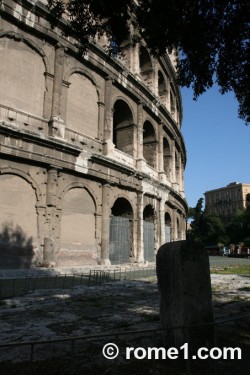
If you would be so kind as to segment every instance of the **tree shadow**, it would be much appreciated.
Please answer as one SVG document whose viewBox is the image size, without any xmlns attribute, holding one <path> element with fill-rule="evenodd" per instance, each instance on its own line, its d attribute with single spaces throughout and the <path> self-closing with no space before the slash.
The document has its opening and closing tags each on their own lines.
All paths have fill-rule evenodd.
<svg viewBox="0 0 250 375">
<path fill-rule="evenodd" d="M 34 254 L 32 242 L 33 242 L 33 238 L 26 235 L 21 226 L 17 225 L 14 227 L 13 223 L 5 222 L 2 226 L 2 230 L 0 233 L 0 268 L 5 269 L 30 268 L 32 263 L 32 259 Z"/>
</svg>

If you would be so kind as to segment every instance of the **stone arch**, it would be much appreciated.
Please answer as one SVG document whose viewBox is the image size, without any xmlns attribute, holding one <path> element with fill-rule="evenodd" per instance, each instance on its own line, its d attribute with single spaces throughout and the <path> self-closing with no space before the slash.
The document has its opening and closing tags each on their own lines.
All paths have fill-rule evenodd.
<svg viewBox="0 0 250 375">
<path fill-rule="evenodd" d="M 139 51 L 139 69 L 141 78 L 144 83 L 152 89 L 153 85 L 153 66 L 151 58 L 149 53 L 146 48 L 142 45 L 141 44 Z"/>
<path fill-rule="evenodd" d="M 46 90 L 46 80 L 45 73 L 48 68 L 48 63 L 44 53 L 36 44 L 19 35 L 7 33 L 0 38 L 0 51 L 2 64 L 0 66 L 0 86 L 1 84 L 0 100 L 1 104 L 11 108 L 15 107 L 22 111 L 32 114 L 39 117 L 43 117 L 44 113 L 44 97 Z"/>
<path fill-rule="evenodd" d="M 41 200 L 42 194 L 42 193 L 39 187 L 33 178 L 28 174 L 21 170 L 17 168 L 6 167 L 0 169 L 0 176 L 4 174 L 8 174 L 15 175 L 20 177 L 30 184 L 34 190 L 36 197 L 36 206 L 38 206 L 42 204 Z"/>
<path fill-rule="evenodd" d="M 0 38 L 2 38 L 6 37 L 12 39 L 13 39 L 18 42 L 22 42 L 26 44 L 35 51 L 42 57 L 45 67 L 45 72 L 48 73 L 53 74 L 53 72 L 47 56 L 41 47 L 36 43 L 32 40 L 21 34 L 17 33 L 16 33 L 13 31 L 8 31 L 0 33 Z"/>
<path fill-rule="evenodd" d="M 1 208 L 0 223 L 0 263 L 2 268 L 29 268 L 32 264 L 34 260 L 34 248 L 38 250 L 39 246 L 38 240 L 39 236 L 38 231 L 37 198 L 36 190 L 33 182 L 25 174 L 11 170 L 5 170 L 0 176 L 0 204 Z"/>
<path fill-rule="evenodd" d="M 96 203 L 93 197 L 86 188 L 79 184 L 72 184 L 64 188 L 61 205 L 61 224 L 60 247 L 58 255 L 58 264 L 83 266 L 96 264 L 97 255 L 96 238 Z"/>
<path fill-rule="evenodd" d="M 79 74 L 83 75 L 91 81 L 94 86 L 98 87 L 97 82 L 93 74 L 87 70 L 81 67 L 76 66 L 67 70 L 64 76 L 64 80 L 68 82 L 70 78 L 71 75 L 75 73 L 79 73 Z M 98 94 L 99 94 L 99 90 L 97 89 Z"/>
<path fill-rule="evenodd" d="M 151 262 L 155 260 L 155 211 L 154 207 L 150 204 L 148 204 L 144 207 L 143 214 L 143 233 L 144 255 L 144 261 L 148 261 Z"/>
<path fill-rule="evenodd" d="M 118 197 L 115 201 L 111 209 L 110 229 L 109 242 L 109 258 L 112 264 L 118 264 L 131 262 L 133 255 L 133 219 L 134 215 L 132 206 L 128 200 L 123 197 Z"/>
<path fill-rule="evenodd" d="M 64 187 L 64 188 L 59 195 L 61 197 L 60 202 L 58 208 L 61 209 L 62 209 L 62 200 L 65 194 L 70 190 L 76 188 L 84 189 L 89 193 L 94 203 L 96 211 L 99 204 L 100 206 L 100 203 L 98 198 L 95 194 L 92 188 L 81 182 L 73 182 Z"/>
<path fill-rule="evenodd" d="M 129 155 L 134 156 L 134 140 L 135 134 L 134 128 L 135 130 L 134 118 L 133 113 L 130 107 L 126 101 L 122 99 L 117 99 L 114 104 L 113 109 L 113 142 L 116 148 L 121 151 Z"/>
<path fill-rule="evenodd" d="M 130 206 L 132 207 L 132 211 L 135 212 L 136 209 L 133 199 L 131 199 L 130 195 L 124 191 L 122 193 L 118 192 L 117 194 L 113 194 L 112 205 L 113 206 L 118 199 L 124 199 L 129 202 Z"/>
<path fill-rule="evenodd" d="M 94 80 L 93 76 L 88 74 L 86 70 L 78 68 L 79 69 L 70 69 L 70 74 L 68 78 L 69 87 L 67 91 L 66 119 L 67 127 L 77 132 L 91 137 L 92 138 L 98 138 L 99 116 L 99 92 L 97 89 L 96 81 Z"/>
<path fill-rule="evenodd" d="M 157 152 L 157 146 L 158 144 L 155 129 L 151 122 L 147 120 L 144 122 L 143 129 L 143 156 L 149 165 L 155 168 L 156 168 Z"/>
<path fill-rule="evenodd" d="M 163 74 L 159 69 L 158 74 L 158 96 L 159 96 L 161 100 L 166 101 L 167 93 L 167 88 L 165 79 Z"/>
</svg>

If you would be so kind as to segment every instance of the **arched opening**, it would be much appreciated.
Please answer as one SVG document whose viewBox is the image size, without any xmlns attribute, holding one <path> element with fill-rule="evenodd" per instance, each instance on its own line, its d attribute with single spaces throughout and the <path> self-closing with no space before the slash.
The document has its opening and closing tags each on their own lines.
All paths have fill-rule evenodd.
<svg viewBox="0 0 250 375">
<path fill-rule="evenodd" d="M 94 138 L 98 138 L 98 97 L 97 93 L 96 88 L 90 79 L 83 75 L 78 73 L 73 73 L 69 79 L 70 85 L 68 89 L 67 100 L 66 117 L 67 127 L 80 133 Z"/>
<path fill-rule="evenodd" d="M 166 243 L 171 241 L 171 217 L 169 213 L 167 211 L 165 214 L 165 241 Z"/>
<path fill-rule="evenodd" d="M 144 209 L 143 214 L 143 233 L 144 253 L 144 260 L 150 262 L 155 261 L 154 240 L 154 221 L 155 215 L 153 207 L 151 205 L 147 205 Z"/>
<path fill-rule="evenodd" d="M 96 264 L 96 258 L 97 254 L 96 252 L 95 229 L 95 205 L 93 199 L 86 189 L 79 187 L 70 189 L 64 196 L 63 199 L 61 221 L 61 227 L 60 250 L 58 257 L 58 264 L 77 265 L 92 265 Z"/>
<path fill-rule="evenodd" d="M 167 175 L 168 178 L 170 178 L 171 172 L 171 159 L 170 146 L 168 141 L 167 138 L 164 137 L 163 140 L 163 164 L 164 170 Z"/>
<path fill-rule="evenodd" d="M 113 126 L 113 142 L 116 148 L 121 151 L 129 155 L 134 156 L 134 127 L 135 127 L 131 110 L 127 104 L 127 103 L 122 100 L 117 100 L 114 105 Z"/>
<path fill-rule="evenodd" d="M 23 42 L 14 40 L 9 38 L 0 38 L 0 57 L 1 61 L 0 68 L 0 103 L 6 106 L 17 108 L 21 111 L 27 112 L 36 116 L 43 117 L 43 111 L 45 87 L 45 66 L 42 57 L 33 49 Z"/>
<path fill-rule="evenodd" d="M 163 75 L 161 71 L 158 71 L 158 95 L 161 99 L 165 101 L 166 99 L 167 91 L 166 87 L 166 83 Z"/>
<path fill-rule="evenodd" d="M 139 52 L 139 62 L 140 74 L 142 78 L 142 79 L 145 83 L 146 84 L 151 87 L 152 85 L 152 70 L 153 72 L 152 66 L 152 62 L 149 54 L 145 47 L 141 46 Z"/>
<path fill-rule="evenodd" d="M 112 208 L 111 212 L 110 229 L 109 254 L 109 258 L 112 264 L 119 264 L 126 263 L 130 262 L 133 255 L 133 210 L 131 205 L 127 199 L 123 198 L 118 198 L 115 202 Z"/>
<path fill-rule="evenodd" d="M 157 144 L 158 144 L 156 137 L 155 131 L 153 125 L 148 121 L 147 120 L 144 124 L 143 129 L 143 156 L 149 165 L 155 168 L 156 168 Z"/>
<path fill-rule="evenodd" d="M 0 176 L 0 205 L 1 209 L 0 220 L 0 268 L 29 268 L 35 259 L 35 254 L 39 257 L 37 225 L 36 200 L 35 192 L 31 185 L 21 177 L 10 174 L 4 174 Z"/>
</svg>

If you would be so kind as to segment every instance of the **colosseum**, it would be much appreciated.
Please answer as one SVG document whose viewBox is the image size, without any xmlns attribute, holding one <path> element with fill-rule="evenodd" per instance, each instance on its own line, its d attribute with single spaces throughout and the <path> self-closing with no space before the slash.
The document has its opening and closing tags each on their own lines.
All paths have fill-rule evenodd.
<svg viewBox="0 0 250 375">
<path fill-rule="evenodd" d="M 168 54 L 158 59 L 152 57 L 143 42 L 134 46 L 128 38 L 122 45 L 122 55 L 112 57 L 104 51 L 107 40 L 104 36 L 92 42 L 86 54 L 79 54 L 77 41 L 73 38 L 63 36 L 64 21 L 59 22 L 56 28 L 51 29 L 46 1 L 24 1 L 2 0 L 0 12 L 0 140 L 0 258 L 1 268 L 26 268 L 32 266 L 88 266 L 154 262 L 157 250 L 161 244 L 185 238 L 187 206 L 184 194 L 184 170 L 186 162 L 186 150 L 181 132 L 182 106 L 180 90 L 176 83 L 175 54 Z"/>
</svg>

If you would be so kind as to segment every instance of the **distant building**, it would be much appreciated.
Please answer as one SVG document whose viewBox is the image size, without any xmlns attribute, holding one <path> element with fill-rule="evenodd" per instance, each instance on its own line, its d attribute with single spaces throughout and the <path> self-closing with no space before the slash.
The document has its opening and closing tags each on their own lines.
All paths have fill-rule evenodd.
<svg viewBox="0 0 250 375">
<path fill-rule="evenodd" d="M 250 194 L 250 184 L 234 182 L 224 187 L 208 191 L 204 193 L 205 197 L 205 206 L 207 211 L 213 213 L 217 212 L 225 225 L 228 225 L 237 209 L 241 210 L 246 208 L 247 204 L 247 194 Z"/>
</svg>

